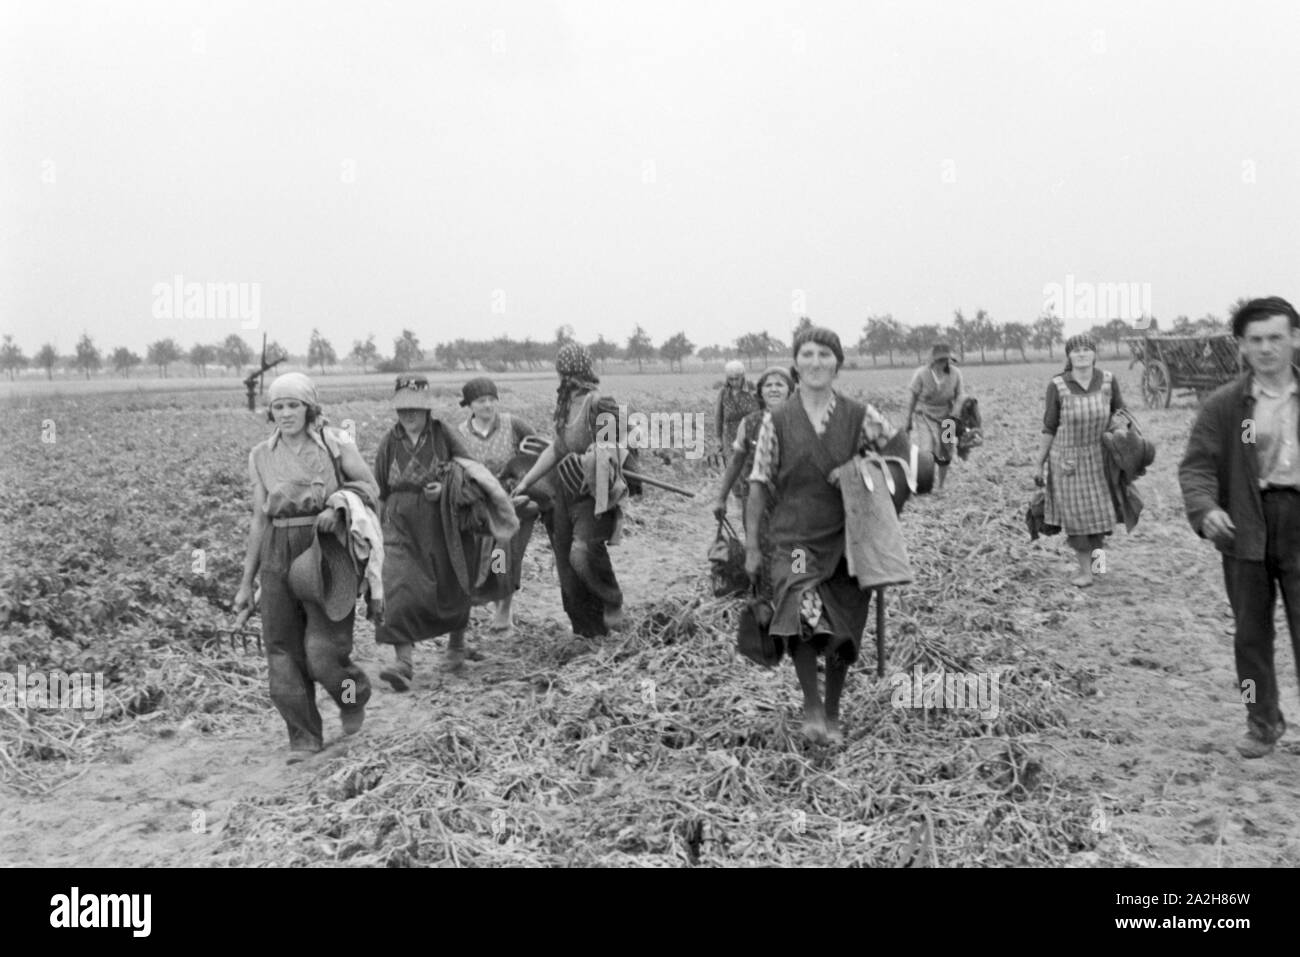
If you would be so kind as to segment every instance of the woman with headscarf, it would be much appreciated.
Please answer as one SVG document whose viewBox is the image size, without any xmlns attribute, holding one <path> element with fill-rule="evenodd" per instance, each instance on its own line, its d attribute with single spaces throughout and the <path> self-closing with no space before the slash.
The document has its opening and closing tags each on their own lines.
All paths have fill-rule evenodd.
<svg viewBox="0 0 1300 957">
<path fill-rule="evenodd" d="M 862 590 L 848 571 L 845 555 L 845 512 L 841 492 L 830 475 L 866 447 L 880 452 L 896 431 L 878 411 L 837 391 L 832 386 L 845 357 L 838 336 L 829 329 L 814 326 L 799 332 L 793 345 L 798 388 L 778 410 L 765 412 L 756 441 L 746 520 L 746 571 L 757 580 L 765 561 L 760 538 L 761 519 L 774 497 L 770 522 L 771 552 L 767 559 L 773 589 L 773 615 L 767 630 L 780 653 L 790 654 L 804 697 L 804 732 L 813 742 L 842 741 L 838 706 L 848 666 L 856 660 L 868 615 L 871 590 Z M 819 692 L 817 656 L 825 655 L 826 689 L 824 704 Z"/>
<path fill-rule="evenodd" d="M 459 424 L 458 431 L 472 457 L 482 463 L 499 479 L 508 463 L 518 454 L 521 439 L 536 433 L 528 424 L 508 413 L 496 410 L 499 397 L 496 386 L 490 378 L 480 376 L 463 385 L 460 406 L 469 408 L 469 414 Z M 508 579 L 502 579 L 509 588 L 502 594 L 489 599 L 496 601 L 496 611 L 489 629 L 494 632 L 509 632 L 512 628 L 512 599 L 521 584 L 523 556 L 531 537 L 536 519 L 536 509 L 525 506 L 519 509 L 520 529 L 507 548 Z"/>
<path fill-rule="evenodd" d="M 375 642 L 393 645 L 395 661 L 379 673 L 396 691 L 407 691 L 414 677 L 413 648 L 416 642 L 449 633 L 446 668 L 459 671 L 467 657 L 476 658 L 478 653 L 466 650 L 465 631 L 469 623 L 472 602 L 470 592 L 462 583 L 466 569 L 456 569 L 459 560 L 468 568 L 478 569 L 480 542 L 477 535 L 448 526 L 441 500 L 446 466 L 456 457 L 471 457 L 459 433 L 435 417 L 428 380 L 422 376 L 398 376 L 392 402 L 399 421 L 383 436 L 376 454 L 375 473 L 379 488 L 385 549 L 383 583 L 386 603 L 384 624 L 376 630 Z"/>
<path fill-rule="evenodd" d="M 302 373 L 287 373 L 276 378 L 270 387 L 268 418 L 275 426 L 274 433 L 250 452 L 249 467 L 253 493 L 252 516 L 241 583 L 233 603 L 236 613 L 251 610 L 255 579 L 260 578 L 262 635 L 268 663 L 270 697 L 287 725 L 293 764 L 324 748 L 322 721 L 316 705 L 316 683 L 322 686 L 339 706 L 344 734 L 354 734 L 361 728 L 371 688 L 366 674 L 350 661 L 355 610 L 338 622 L 314 613 L 308 629 L 308 612 L 290 588 L 289 573 L 295 559 L 310 548 L 317 533 L 333 533 L 337 519 L 335 510 L 326 508 L 326 500 L 347 483 L 374 501 L 377 491 L 374 477 L 347 433 L 327 428 L 314 382 Z"/>
<path fill-rule="evenodd" d="M 560 377 L 554 420 L 556 437 L 514 489 L 515 497 L 527 496 L 529 488 L 558 465 L 561 479 L 551 512 L 545 520 L 555 556 L 564 607 L 576 635 L 593 638 L 622 628 L 623 598 L 606 546 L 616 541 L 622 515 L 620 503 L 627 494 L 640 494 L 637 485 L 623 480 L 622 465 L 634 466 L 634 457 L 604 438 L 617 435 L 618 404 L 610 397 L 601 397 L 589 353 L 580 344 L 566 343 L 557 353 L 556 370 Z"/>
<path fill-rule="evenodd" d="M 778 366 L 773 366 L 764 371 L 757 380 L 756 389 L 759 404 L 757 409 L 746 416 L 738 427 L 732 449 L 732 457 L 723 478 L 714 508 L 714 515 L 720 523 L 726 516 L 728 495 L 738 480 L 748 493 L 748 477 L 753 469 L 756 440 L 766 412 L 775 412 L 783 405 L 794 389 L 794 382 L 789 370 Z M 768 505 L 760 523 L 760 546 L 764 556 L 769 555 L 771 549 L 768 527 L 774 500 L 769 498 Z M 766 561 L 760 568 L 758 585 L 760 595 L 770 597 L 771 584 Z"/>
<path fill-rule="evenodd" d="M 745 366 L 740 360 L 730 360 L 724 365 L 726 378 L 720 391 L 715 410 L 715 426 L 720 445 L 720 451 L 725 455 L 734 445 L 737 429 L 744 418 L 760 407 L 757 391 L 751 388 L 745 376 Z M 736 496 L 743 499 L 746 487 L 743 479 L 734 483 L 733 491 Z"/>
<path fill-rule="evenodd" d="M 1044 523 L 1061 527 L 1076 555 L 1078 570 L 1071 583 L 1081 588 L 1093 584 L 1093 564 L 1116 523 L 1116 513 L 1107 481 L 1102 437 L 1107 430 L 1113 413 L 1125 407 L 1113 373 L 1095 368 L 1097 345 L 1089 335 L 1073 335 L 1065 344 L 1066 367 L 1047 384 L 1045 410 L 1036 481 L 1046 486 Z"/>
</svg>

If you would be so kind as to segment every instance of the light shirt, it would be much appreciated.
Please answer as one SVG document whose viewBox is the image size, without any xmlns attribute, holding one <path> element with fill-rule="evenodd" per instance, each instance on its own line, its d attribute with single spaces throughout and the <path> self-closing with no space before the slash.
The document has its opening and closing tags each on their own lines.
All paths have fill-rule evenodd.
<svg viewBox="0 0 1300 957">
<path fill-rule="evenodd" d="M 1300 488 L 1300 456 L 1297 452 L 1297 434 L 1300 417 L 1300 393 L 1293 375 L 1286 387 L 1279 392 L 1270 392 L 1256 379 L 1252 379 L 1251 391 L 1255 399 L 1255 429 L 1256 449 L 1260 487 L 1277 486 Z"/>
<path fill-rule="evenodd" d="M 909 386 L 911 394 L 917 397 L 917 409 L 930 418 L 940 420 L 950 415 L 961 388 L 962 382 L 959 369 L 950 362 L 948 373 L 937 374 L 932 364 L 918 368 L 914 373 Z"/>
</svg>

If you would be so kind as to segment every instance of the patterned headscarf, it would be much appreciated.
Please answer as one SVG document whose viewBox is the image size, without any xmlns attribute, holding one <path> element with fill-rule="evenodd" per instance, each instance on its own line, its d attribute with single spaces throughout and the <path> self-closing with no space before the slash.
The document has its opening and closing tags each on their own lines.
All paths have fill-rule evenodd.
<svg viewBox="0 0 1300 957">
<path fill-rule="evenodd" d="M 844 353 L 838 335 L 833 331 L 824 327 L 814 326 L 799 334 L 795 339 L 794 343 L 793 356 L 797 357 L 802 346 L 808 342 L 814 342 L 829 348 L 837 358 L 837 369 L 844 364 Z"/>
<path fill-rule="evenodd" d="M 560 435 L 567 426 L 572 397 L 577 393 L 591 391 L 600 383 L 593 370 L 592 358 L 586 348 L 579 344 L 570 342 L 561 346 L 557 353 L 556 362 L 556 369 L 561 378 L 557 391 L 557 404 L 555 414 L 556 435 Z"/>
<path fill-rule="evenodd" d="M 1066 363 L 1064 368 L 1067 372 L 1072 370 L 1072 363 L 1069 356 L 1071 352 L 1080 349 L 1090 349 L 1095 353 L 1099 352 L 1095 341 L 1089 334 L 1082 333 L 1073 336 L 1068 339 L 1065 344 Z"/>
</svg>

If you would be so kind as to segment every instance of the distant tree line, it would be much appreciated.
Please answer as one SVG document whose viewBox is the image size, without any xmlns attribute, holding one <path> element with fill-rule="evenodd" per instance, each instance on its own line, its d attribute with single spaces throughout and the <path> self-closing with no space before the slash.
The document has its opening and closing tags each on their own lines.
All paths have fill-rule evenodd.
<svg viewBox="0 0 1300 957">
<path fill-rule="evenodd" d="M 1028 362 L 1027 349 L 1047 352 L 1050 360 L 1064 340 L 1064 320 L 1046 312 L 1030 322 L 997 322 L 982 308 L 969 318 L 959 308 L 949 323 L 907 326 L 886 313 L 868 316 L 855 346 L 858 356 L 870 356 L 874 366 L 883 358 L 893 367 L 897 358 L 922 364 L 932 344 L 946 340 L 964 363 L 976 350 L 984 363 L 989 351 L 1000 351 L 1004 362 L 1013 351 Z M 238 377 L 247 365 L 257 366 L 258 355 L 240 335 L 230 334 L 220 344 L 195 344 L 186 349 L 171 337 L 151 343 L 143 356 L 119 346 L 106 356 L 84 332 L 71 356 L 62 356 L 47 342 L 29 359 L 8 334 L 0 345 L 0 370 L 13 380 L 17 372 L 29 367 L 42 368 L 50 380 L 56 367 L 70 367 L 88 378 L 105 367 L 126 378 L 140 365 L 156 368 L 163 379 L 177 365 L 192 368 L 195 374 L 205 378 L 210 368 L 230 370 Z M 504 336 L 478 340 L 461 338 L 439 343 L 426 350 L 413 330 L 406 329 L 394 340 L 391 356 L 382 356 L 373 335 L 354 341 L 345 358 L 365 371 L 400 372 L 416 369 L 515 371 L 548 367 L 560 345 L 576 341 L 571 325 L 561 325 L 550 340 Z M 683 361 L 694 355 L 704 363 L 739 357 L 750 364 L 788 355 L 791 344 L 762 330 L 735 338 L 729 346 L 711 345 L 699 349 L 680 331 L 657 345 L 639 324 L 622 345 L 601 335 L 586 345 L 601 370 L 612 360 L 635 364 L 640 373 L 647 362 L 664 361 L 670 370 L 683 371 Z M 1123 337 L 1160 331 L 1156 317 L 1146 317 L 1134 325 L 1119 319 L 1093 325 L 1089 331 L 1099 343 L 1113 344 L 1116 357 L 1122 356 Z M 1196 320 L 1180 314 L 1166 331 L 1177 335 L 1206 335 L 1228 332 L 1228 322 L 1209 313 Z M 313 328 L 302 360 L 322 373 L 340 361 L 334 345 Z M 277 341 L 267 345 L 267 360 L 291 354 Z M 792 335 L 813 324 L 809 317 L 799 318 Z M 1243 297 L 1231 305 L 1230 312 L 1246 301 Z"/>
</svg>

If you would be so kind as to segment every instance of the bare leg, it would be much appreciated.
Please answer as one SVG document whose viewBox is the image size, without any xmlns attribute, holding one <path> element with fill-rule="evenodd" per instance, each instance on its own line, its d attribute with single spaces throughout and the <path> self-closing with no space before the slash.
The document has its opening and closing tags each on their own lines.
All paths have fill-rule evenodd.
<svg viewBox="0 0 1300 957">
<path fill-rule="evenodd" d="M 825 708 L 827 723 L 827 735 L 830 743 L 840 743 L 844 738 L 839 719 L 839 702 L 849 666 L 837 655 L 832 654 L 827 656 L 826 671 L 826 687 Z"/>
<path fill-rule="evenodd" d="M 466 655 L 464 630 L 450 632 L 449 642 L 445 666 L 446 670 L 455 672 L 462 669 Z"/>
<path fill-rule="evenodd" d="M 492 632 L 507 632 L 513 629 L 512 610 L 513 592 L 497 603 L 494 617 L 489 627 Z"/>
<path fill-rule="evenodd" d="M 949 466 L 945 464 L 939 464 L 936 466 L 937 478 L 936 491 L 941 492 L 944 488 L 947 472 Z"/>
<path fill-rule="evenodd" d="M 1078 564 L 1078 573 L 1071 579 L 1071 583 L 1079 587 L 1087 587 L 1093 585 L 1092 560 L 1091 549 L 1076 549 L 1076 556 Z"/>
<path fill-rule="evenodd" d="M 796 673 L 803 693 L 804 703 L 804 718 L 803 731 L 808 738 L 816 743 L 825 743 L 827 738 L 826 715 L 819 692 L 816 653 L 811 643 L 802 639 L 797 639 L 794 648 L 794 661 Z"/>
</svg>

